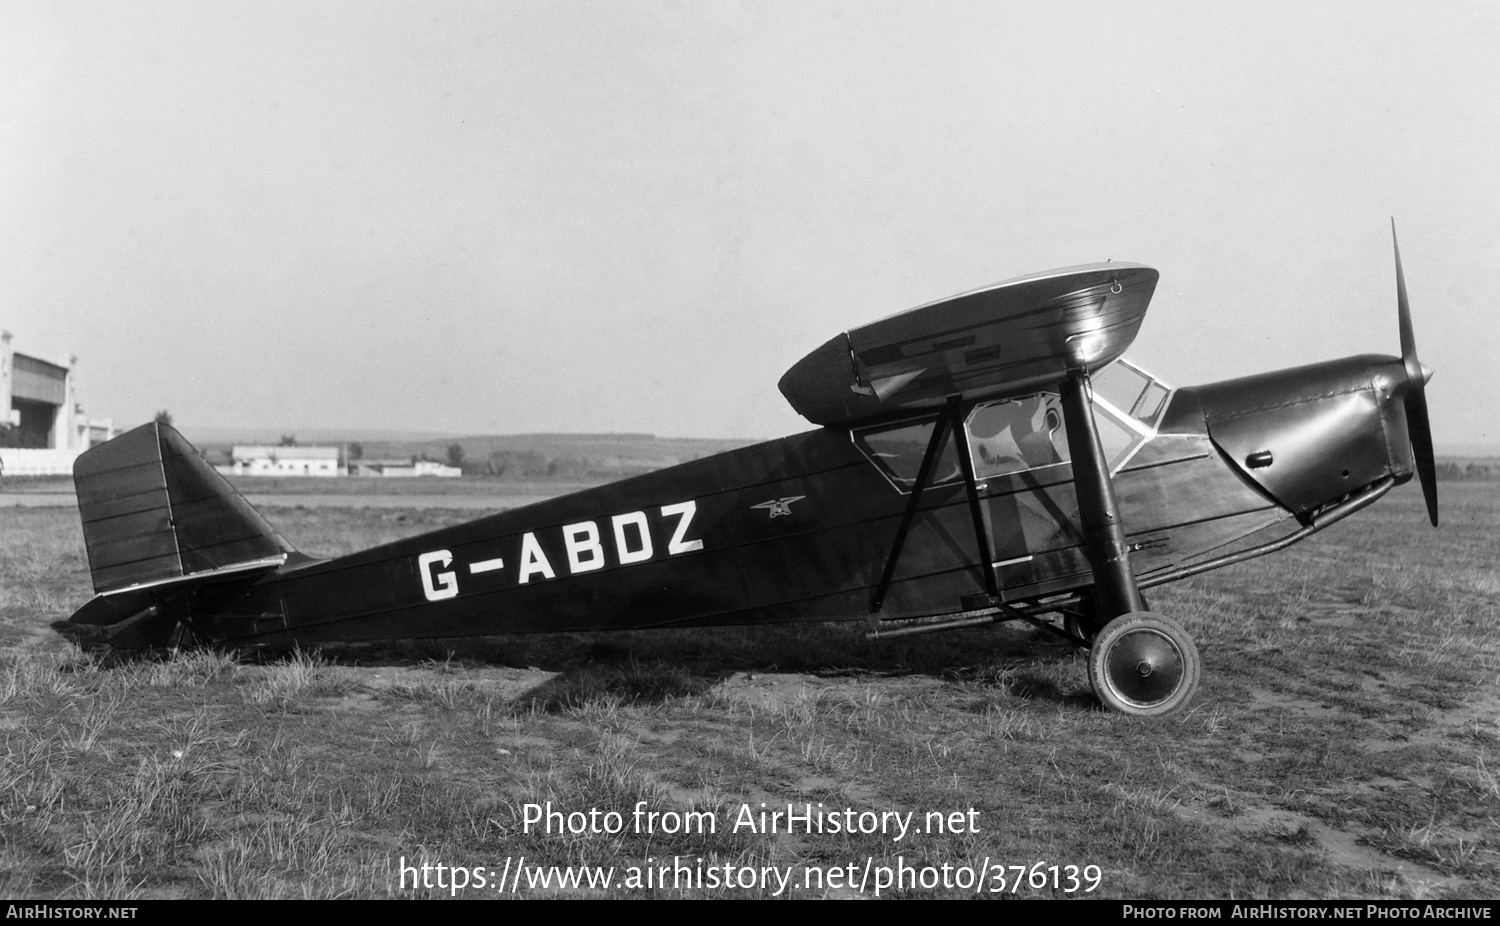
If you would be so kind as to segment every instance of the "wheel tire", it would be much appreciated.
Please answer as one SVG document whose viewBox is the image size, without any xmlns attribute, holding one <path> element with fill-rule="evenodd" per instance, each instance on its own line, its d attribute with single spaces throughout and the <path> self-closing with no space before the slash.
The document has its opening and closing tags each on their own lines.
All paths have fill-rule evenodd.
<svg viewBox="0 0 1500 926">
<path fill-rule="evenodd" d="M 1132 612 L 1112 620 L 1095 637 L 1089 655 L 1089 678 L 1100 703 L 1114 712 L 1141 717 L 1164 717 L 1183 709 L 1195 694 L 1200 681 L 1201 661 L 1190 635 L 1174 620 L 1148 612 Z"/>
</svg>

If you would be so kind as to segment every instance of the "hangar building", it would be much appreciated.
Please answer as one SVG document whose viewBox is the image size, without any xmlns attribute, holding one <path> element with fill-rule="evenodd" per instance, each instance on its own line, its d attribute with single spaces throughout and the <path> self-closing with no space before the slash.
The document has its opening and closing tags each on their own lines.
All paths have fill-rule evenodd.
<svg viewBox="0 0 1500 926">
<path fill-rule="evenodd" d="M 340 451 L 338 447 L 267 446 L 234 446 L 231 455 L 232 464 L 218 467 L 221 472 L 239 475 L 262 475 L 343 476 L 345 471 L 339 464 Z"/>
<path fill-rule="evenodd" d="M 70 357 L 65 364 L 14 351 L 10 332 L 0 331 L 0 427 L 5 439 L 0 448 L 0 461 L 5 475 L 47 474 L 68 474 L 78 453 L 115 436 L 111 420 L 92 420 L 85 417 L 76 395 L 76 358 Z"/>
</svg>

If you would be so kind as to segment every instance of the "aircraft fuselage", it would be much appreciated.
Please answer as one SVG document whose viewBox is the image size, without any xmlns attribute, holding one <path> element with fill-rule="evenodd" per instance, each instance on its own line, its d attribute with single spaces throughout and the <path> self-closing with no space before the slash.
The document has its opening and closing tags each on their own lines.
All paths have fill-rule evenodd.
<svg viewBox="0 0 1500 926">
<path fill-rule="evenodd" d="M 236 645 L 310 645 L 326 642 L 864 618 L 909 497 L 857 445 L 850 429 L 827 427 L 740 449 L 326 561 L 293 561 L 261 577 L 207 584 L 190 589 L 168 609 L 209 640 Z M 1358 357 L 1263 378 L 1174 391 L 1153 432 L 1112 475 L 1124 517 L 1133 570 L 1140 579 L 1191 564 L 1301 513 L 1257 482 L 1257 475 L 1290 471 L 1286 435 L 1317 430 L 1357 447 L 1357 475 L 1306 474 L 1271 485 L 1295 484 L 1303 512 L 1390 473 L 1406 478 L 1412 470 L 1390 428 L 1380 373 L 1388 358 Z M 1063 462 L 978 480 L 999 587 L 1006 602 L 1024 602 L 1084 589 L 1093 581 L 1079 532 L 1071 465 Z M 986 588 L 964 483 L 933 484 L 923 495 L 879 616 L 900 618 L 957 612 Z M 1231 456 L 1261 437 L 1272 443 L 1273 462 L 1258 472 Z M 1233 422 L 1233 443 L 1215 433 L 1214 421 Z M 1274 399 L 1257 412 L 1254 396 Z"/>
</svg>

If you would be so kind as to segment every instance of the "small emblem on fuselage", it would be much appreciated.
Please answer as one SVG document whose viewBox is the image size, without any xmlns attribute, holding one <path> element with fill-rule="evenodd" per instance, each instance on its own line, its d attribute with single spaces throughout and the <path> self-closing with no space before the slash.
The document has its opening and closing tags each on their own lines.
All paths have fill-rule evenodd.
<svg viewBox="0 0 1500 926">
<path fill-rule="evenodd" d="M 752 506 L 753 509 L 768 509 L 769 517 L 773 519 L 779 516 L 785 515 L 791 516 L 790 504 L 802 499 L 807 496 L 792 496 L 768 501 Z"/>
</svg>

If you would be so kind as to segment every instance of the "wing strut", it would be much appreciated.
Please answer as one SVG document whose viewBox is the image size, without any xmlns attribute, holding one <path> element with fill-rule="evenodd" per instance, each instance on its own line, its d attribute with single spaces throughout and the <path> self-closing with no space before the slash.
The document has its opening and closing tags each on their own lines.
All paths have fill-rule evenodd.
<svg viewBox="0 0 1500 926">
<path fill-rule="evenodd" d="M 1121 511 L 1115 494 L 1093 415 L 1088 372 L 1083 369 L 1074 369 L 1060 383 L 1066 430 L 1086 552 L 1092 569 L 1100 626 L 1123 614 L 1146 610 L 1131 566 Z"/>
<path fill-rule="evenodd" d="M 1088 372 L 1077 368 L 1059 383 L 1085 548 L 1092 570 L 1100 626 L 1123 614 L 1146 610 L 1131 566 L 1121 510 L 1115 494 L 1093 415 Z M 990 606 L 1003 607 L 990 545 L 991 529 L 988 509 L 981 503 L 973 462 L 962 443 L 963 424 L 961 399 L 951 397 L 937 419 L 882 574 L 869 602 L 872 617 L 880 611 L 925 490 L 929 486 L 937 459 L 951 431 L 964 479 Z"/>
<path fill-rule="evenodd" d="M 893 544 L 879 582 L 872 593 L 869 612 L 873 615 L 880 611 L 909 531 L 914 519 L 923 493 L 930 481 L 933 469 L 948 434 L 950 415 L 941 415 L 936 421 Z"/>
<path fill-rule="evenodd" d="M 966 487 L 968 504 L 974 525 L 979 554 L 987 591 L 992 601 L 1000 601 L 1000 592 L 990 540 L 992 536 L 989 508 L 981 504 L 973 462 L 966 446 L 958 446 L 958 456 Z M 948 399 L 947 410 L 956 436 L 964 433 L 963 420 L 959 397 L 953 396 Z"/>
<path fill-rule="evenodd" d="M 953 437 L 954 446 L 966 487 L 968 504 L 974 525 L 979 558 L 991 608 L 1000 603 L 1000 591 L 991 548 L 991 524 L 988 508 L 981 503 L 973 462 L 965 445 L 962 403 L 959 395 L 947 399 L 943 414 L 938 416 L 889 555 L 879 582 L 872 593 L 869 612 L 873 615 L 880 611 L 924 491 L 930 482 L 935 464 L 950 433 Z"/>
</svg>

